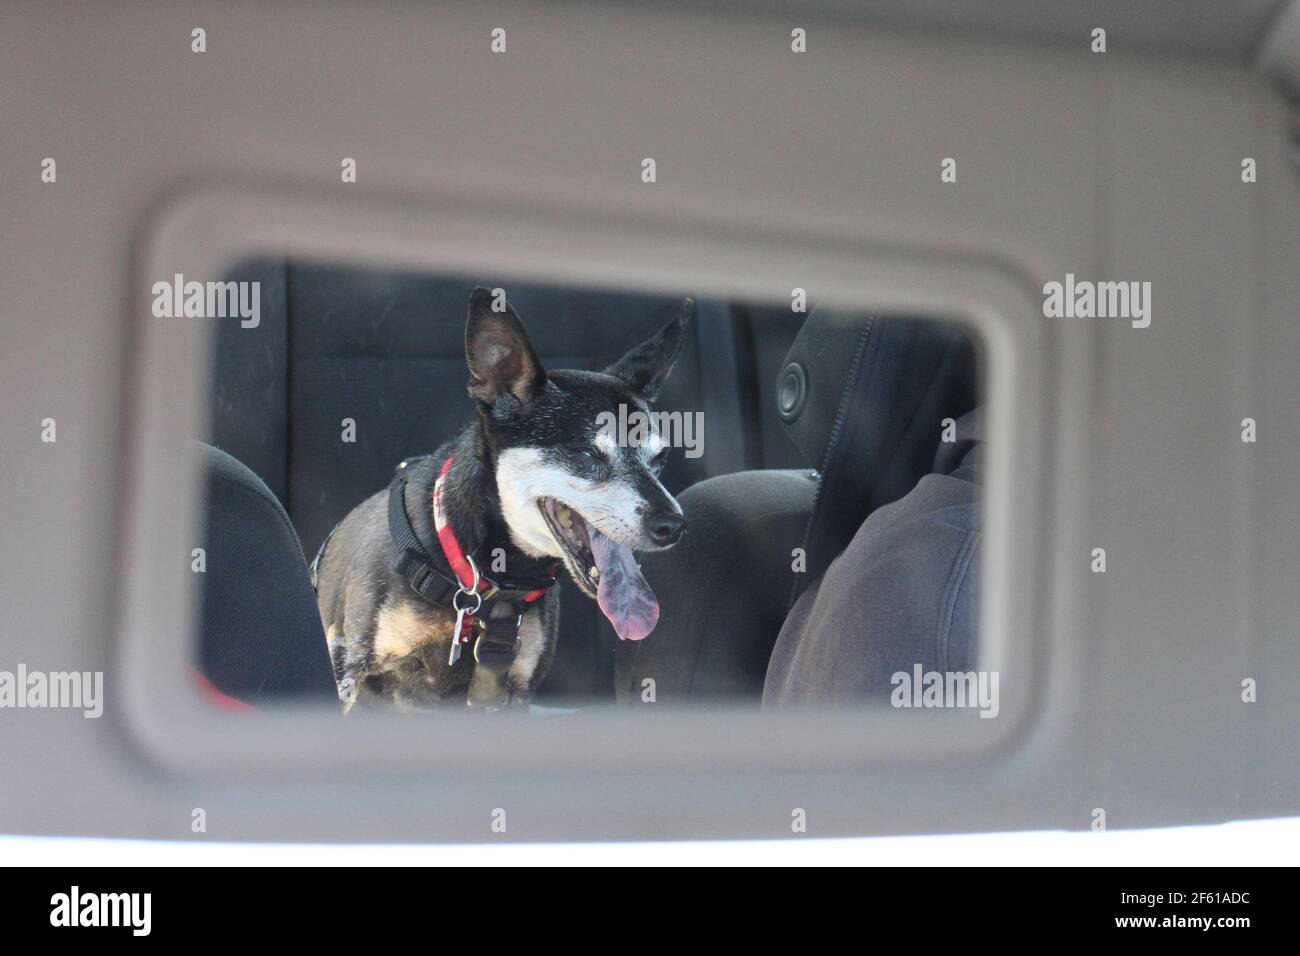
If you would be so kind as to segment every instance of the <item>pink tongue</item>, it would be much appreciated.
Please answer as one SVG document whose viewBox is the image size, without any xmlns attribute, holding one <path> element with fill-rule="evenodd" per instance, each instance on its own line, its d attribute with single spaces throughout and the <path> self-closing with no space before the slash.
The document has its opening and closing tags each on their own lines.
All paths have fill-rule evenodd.
<svg viewBox="0 0 1300 956">
<path fill-rule="evenodd" d="M 613 541 L 592 527 L 590 531 L 590 546 L 599 574 L 597 601 L 602 611 L 612 624 L 621 639 L 640 640 L 649 635 L 656 625 L 659 617 L 659 604 L 643 576 L 630 549 Z"/>
</svg>

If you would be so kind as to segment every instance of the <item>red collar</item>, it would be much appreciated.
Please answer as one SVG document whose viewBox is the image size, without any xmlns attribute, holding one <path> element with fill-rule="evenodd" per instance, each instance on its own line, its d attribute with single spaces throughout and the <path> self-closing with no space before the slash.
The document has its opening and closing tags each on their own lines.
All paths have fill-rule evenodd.
<svg viewBox="0 0 1300 956">
<path fill-rule="evenodd" d="M 442 491 L 444 482 L 454 462 L 454 455 L 447 458 L 435 483 L 433 495 L 434 521 L 440 545 L 450 567 L 465 590 L 472 590 L 476 587 L 481 593 L 496 589 L 496 585 L 477 571 L 477 566 L 471 557 L 467 556 L 456 537 L 453 527 L 446 518 L 442 503 Z M 548 589 L 544 587 L 530 592 L 523 597 L 524 602 L 531 603 L 541 598 Z"/>
</svg>

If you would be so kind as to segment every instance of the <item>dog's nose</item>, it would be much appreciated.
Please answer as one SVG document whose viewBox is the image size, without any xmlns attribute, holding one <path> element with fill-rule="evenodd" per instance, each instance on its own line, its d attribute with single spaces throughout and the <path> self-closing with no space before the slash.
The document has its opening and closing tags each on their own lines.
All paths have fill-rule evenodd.
<svg viewBox="0 0 1300 956">
<path fill-rule="evenodd" d="M 685 531 L 687 523 L 685 518 L 681 514 L 669 511 L 652 513 L 646 517 L 645 524 L 647 532 L 654 543 L 661 547 L 667 547 L 677 542 Z"/>
</svg>

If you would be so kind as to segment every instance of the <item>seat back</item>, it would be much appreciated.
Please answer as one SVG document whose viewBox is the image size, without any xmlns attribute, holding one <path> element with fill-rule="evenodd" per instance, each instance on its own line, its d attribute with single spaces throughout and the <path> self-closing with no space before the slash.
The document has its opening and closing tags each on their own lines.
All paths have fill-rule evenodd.
<svg viewBox="0 0 1300 956">
<path fill-rule="evenodd" d="M 251 705 L 271 698 L 306 698 L 337 702 L 336 688 L 321 622 L 298 537 L 281 504 L 262 481 L 238 460 L 211 446 L 195 443 L 207 489 L 200 608 L 199 673 L 222 694 Z"/>
</svg>

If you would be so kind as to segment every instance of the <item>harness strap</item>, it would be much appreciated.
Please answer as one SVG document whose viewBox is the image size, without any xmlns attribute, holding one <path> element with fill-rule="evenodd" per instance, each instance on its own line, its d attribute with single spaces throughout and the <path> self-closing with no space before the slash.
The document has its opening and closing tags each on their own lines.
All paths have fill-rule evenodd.
<svg viewBox="0 0 1300 956">
<path fill-rule="evenodd" d="M 559 568 L 555 566 L 547 573 L 531 575 L 497 575 L 493 578 L 475 574 L 473 560 L 466 555 L 446 517 L 442 504 L 443 483 L 455 457 L 449 457 L 442 467 L 434 488 L 434 514 L 440 552 L 451 573 L 442 567 L 415 530 L 406 505 L 405 490 L 410 472 L 432 456 L 425 456 L 400 462 L 389 487 L 388 508 L 388 524 L 396 555 L 394 569 L 405 578 L 414 590 L 435 605 L 451 608 L 456 591 L 472 591 L 477 576 L 477 589 L 487 599 L 498 595 L 511 597 L 519 595 L 527 604 L 539 600 L 555 582 Z"/>
<path fill-rule="evenodd" d="M 309 578 L 314 592 L 318 592 L 319 570 L 320 563 L 331 540 L 337 530 L 338 526 L 337 524 L 328 534 L 320 546 L 314 558 L 309 566 Z"/>
<path fill-rule="evenodd" d="M 413 590 L 431 603 L 440 606 L 450 606 L 452 599 L 461 586 L 460 582 L 439 568 L 415 531 L 406 508 L 405 491 L 409 468 L 414 460 L 400 462 L 389 487 L 388 504 L 388 525 L 396 556 L 393 569 L 407 581 Z"/>
<path fill-rule="evenodd" d="M 475 706 L 495 709 L 503 704 L 508 696 L 507 674 L 517 652 L 519 626 L 528 605 L 542 598 L 557 578 L 558 564 L 547 574 L 489 579 L 481 573 L 473 558 L 465 553 L 446 514 L 443 498 L 445 481 L 455 459 L 452 455 L 444 462 L 433 487 L 433 515 L 440 553 L 451 573 L 446 572 L 414 529 L 406 503 L 405 492 L 411 471 L 432 456 L 400 462 L 389 487 L 388 512 L 389 529 L 396 554 L 394 570 L 406 579 L 414 591 L 432 603 L 457 610 L 457 633 L 453 635 L 450 662 L 454 664 L 460 654 L 460 644 L 474 641 L 475 674 L 471 684 L 470 701 Z"/>
</svg>

